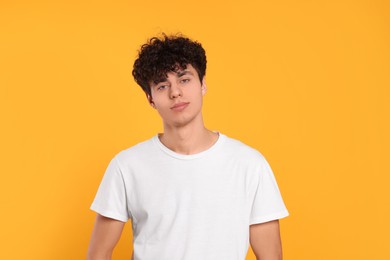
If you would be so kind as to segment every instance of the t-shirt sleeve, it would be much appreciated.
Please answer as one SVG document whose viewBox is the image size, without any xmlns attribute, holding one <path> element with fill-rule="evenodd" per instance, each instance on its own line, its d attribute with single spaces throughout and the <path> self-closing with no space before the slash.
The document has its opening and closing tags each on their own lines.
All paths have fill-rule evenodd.
<svg viewBox="0 0 390 260">
<path fill-rule="evenodd" d="M 290 214 L 285 206 L 275 178 L 272 170 L 265 158 L 261 155 L 260 165 L 258 167 L 258 173 L 257 171 L 258 176 L 256 184 L 256 189 L 252 206 L 250 217 L 250 225 L 260 223 L 262 223 L 286 217 Z"/>
<path fill-rule="evenodd" d="M 127 222 L 129 218 L 127 207 L 127 202 L 126 189 L 122 173 L 120 168 L 116 156 L 110 162 L 106 170 L 95 197 L 90 209 L 106 217 L 118 220 L 123 222 Z"/>
</svg>

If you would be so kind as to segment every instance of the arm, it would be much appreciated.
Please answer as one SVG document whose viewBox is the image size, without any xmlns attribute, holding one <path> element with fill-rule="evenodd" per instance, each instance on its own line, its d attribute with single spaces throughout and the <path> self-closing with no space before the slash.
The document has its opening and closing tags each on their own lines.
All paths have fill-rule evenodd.
<svg viewBox="0 0 390 260">
<path fill-rule="evenodd" d="M 282 260 L 282 251 L 280 234 L 279 225 L 279 220 L 274 220 L 268 222 L 257 224 L 250 225 L 250 243 L 253 251 L 257 259 L 258 260 Z"/>
<path fill-rule="evenodd" d="M 116 245 L 120 238 L 125 223 L 117 220 L 105 217 L 99 214 L 97 215 L 88 250 L 87 257 L 88 260 L 110 260 L 114 249 Z"/>
</svg>

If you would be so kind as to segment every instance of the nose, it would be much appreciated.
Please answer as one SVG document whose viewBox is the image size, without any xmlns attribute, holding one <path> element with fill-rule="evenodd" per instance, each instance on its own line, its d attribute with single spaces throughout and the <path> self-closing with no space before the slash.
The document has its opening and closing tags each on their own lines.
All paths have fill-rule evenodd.
<svg viewBox="0 0 390 260">
<path fill-rule="evenodd" d="M 172 84 L 170 88 L 170 95 L 172 99 L 175 98 L 180 97 L 178 96 L 182 96 L 182 91 L 180 87 L 176 84 Z"/>
</svg>

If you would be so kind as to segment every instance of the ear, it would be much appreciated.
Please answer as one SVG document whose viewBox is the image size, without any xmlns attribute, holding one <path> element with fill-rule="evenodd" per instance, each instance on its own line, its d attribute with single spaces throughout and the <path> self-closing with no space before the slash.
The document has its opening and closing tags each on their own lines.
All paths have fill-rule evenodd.
<svg viewBox="0 0 390 260">
<path fill-rule="evenodd" d="M 146 96 L 149 103 L 154 109 L 155 107 L 155 105 L 152 98 L 149 94 L 146 93 Z"/>
<path fill-rule="evenodd" d="M 201 87 L 202 95 L 206 95 L 205 94 L 207 91 L 207 87 L 205 77 L 202 79 L 202 86 Z"/>
</svg>

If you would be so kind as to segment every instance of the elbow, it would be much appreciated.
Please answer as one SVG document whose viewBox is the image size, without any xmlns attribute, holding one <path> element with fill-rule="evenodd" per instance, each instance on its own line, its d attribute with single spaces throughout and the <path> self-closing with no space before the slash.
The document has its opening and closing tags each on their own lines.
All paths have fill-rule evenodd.
<svg viewBox="0 0 390 260">
<path fill-rule="evenodd" d="M 255 254 L 256 258 L 256 260 L 281 260 L 283 259 L 282 252 L 280 251 L 276 252 L 275 252 L 269 255 L 264 255 L 260 256 L 257 254 Z"/>
<path fill-rule="evenodd" d="M 112 252 L 103 252 L 98 250 L 90 249 L 89 249 L 87 253 L 87 260 L 111 260 L 112 258 Z"/>
</svg>

